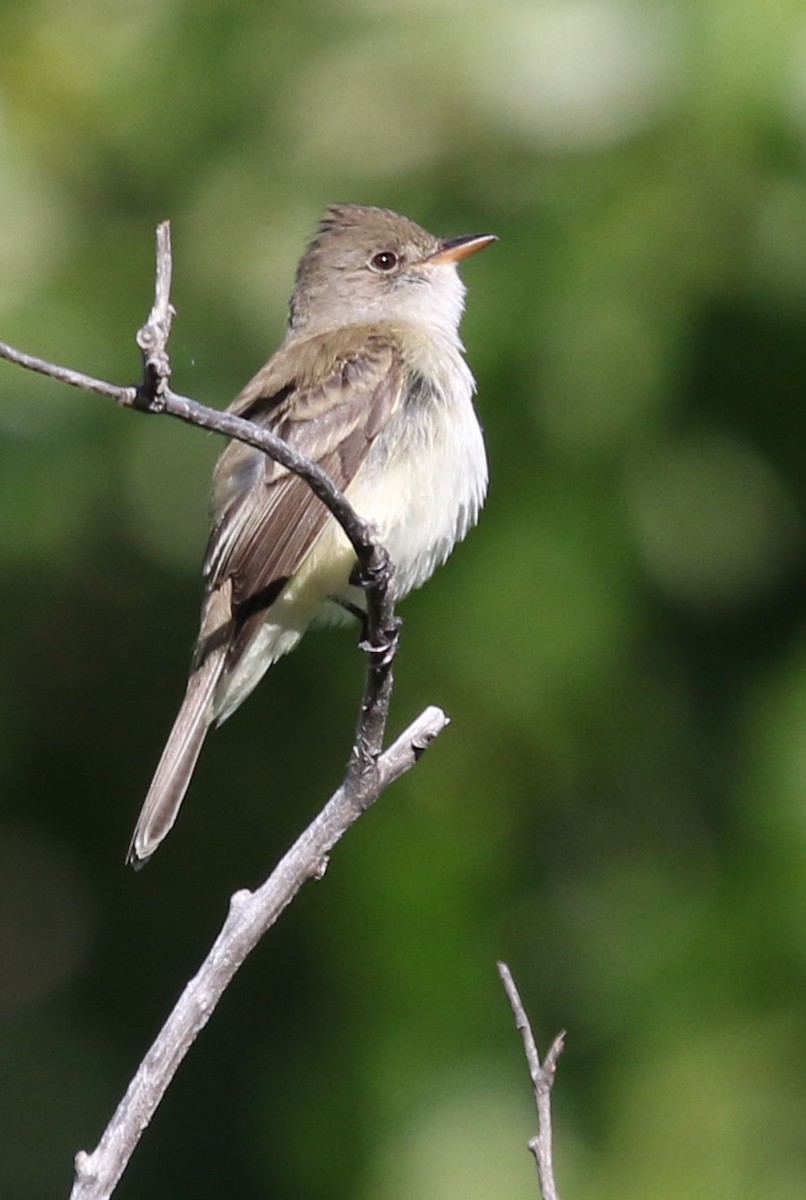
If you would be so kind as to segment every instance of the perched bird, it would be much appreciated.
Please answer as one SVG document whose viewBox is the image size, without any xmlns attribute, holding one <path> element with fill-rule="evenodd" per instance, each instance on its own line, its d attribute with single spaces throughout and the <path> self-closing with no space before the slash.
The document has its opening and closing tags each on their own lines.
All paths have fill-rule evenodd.
<svg viewBox="0 0 806 1200">
<path fill-rule="evenodd" d="M 276 353 L 239 394 L 229 410 L 272 431 L 322 467 L 360 515 L 374 522 L 394 564 L 397 598 L 424 583 L 475 523 L 486 494 L 488 475 L 484 443 L 472 400 L 475 387 L 458 333 L 465 292 L 455 265 L 496 239 L 488 234 L 438 240 L 409 219 L 380 208 L 341 204 L 328 209 L 298 267 L 285 339 Z M 314 619 L 363 606 L 362 590 L 350 582 L 356 556 L 340 526 L 304 481 L 257 450 L 233 440 L 223 451 L 214 470 L 212 500 L 213 526 L 204 563 L 205 597 L 186 693 L 137 821 L 127 861 L 138 866 L 150 857 L 173 826 L 209 727 L 228 718 L 277 659 L 293 649 Z"/>
</svg>

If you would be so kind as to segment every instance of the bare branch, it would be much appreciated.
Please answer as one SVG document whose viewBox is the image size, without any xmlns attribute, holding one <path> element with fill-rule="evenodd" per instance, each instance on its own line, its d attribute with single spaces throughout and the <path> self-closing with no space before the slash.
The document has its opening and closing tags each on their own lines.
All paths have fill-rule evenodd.
<svg viewBox="0 0 806 1200">
<path fill-rule="evenodd" d="M 0 357 L 14 364 L 54 379 L 58 381 L 83 390 L 113 398 L 123 405 L 134 405 L 138 390 L 134 387 L 120 387 L 73 370 L 52 363 L 16 349 L 0 341 Z"/>
<path fill-rule="evenodd" d="M 538 1132 L 529 1142 L 529 1148 L 535 1158 L 540 1189 L 543 1200 L 560 1200 L 554 1179 L 552 1137 L 551 1093 L 554 1084 L 557 1061 L 564 1047 L 565 1030 L 555 1038 L 541 1065 L 533 1033 L 519 993 L 508 966 L 500 961 L 497 966 L 515 1018 L 516 1027 L 521 1034 L 533 1088 L 537 1112 Z"/>
<path fill-rule="evenodd" d="M 357 794 L 345 785 L 339 789 L 258 890 L 237 892 L 231 899 L 229 913 L 216 940 L 195 977 L 189 983 L 138 1070 L 94 1153 L 76 1155 L 76 1177 L 70 1200 L 105 1200 L 110 1196 L 177 1069 L 199 1032 L 203 1029 L 234 974 L 306 881 L 323 876 L 328 854 L 354 821 L 376 800 L 388 785 L 410 769 L 448 722 L 442 710 L 432 707 L 425 710 L 378 760 L 373 779 Z"/>
<path fill-rule="evenodd" d="M 344 783 L 256 892 L 240 892 L 231 898 L 229 915 L 200 970 L 189 984 L 141 1065 L 94 1153 L 77 1153 L 72 1200 L 104 1200 L 111 1195 L 176 1070 L 239 967 L 307 880 L 324 875 L 328 854 L 350 826 L 394 781 L 411 768 L 449 720 L 439 708 L 427 708 L 388 750 L 382 752 L 392 687 L 392 664 L 397 645 L 398 624 L 394 610 L 394 574 L 389 554 L 378 541 L 372 525 L 360 517 L 319 466 L 296 452 L 274 434 L 230 413 L 210 409 L 170 390 L 171 367 L 167 347 L 174 311 L 170 301 L 172 265 L 169 223 L 165 222 L 157 229 L 157 265 L 154 301 L 148 320 L 136 335 L 143 361 L 143 381 L 138 386 L 120 387 L 25 354 L 0 342 L 0 357 L 68 384 L 115 399 L 121 405 L 154 414 L 163 413 L 258 448 L 303 479 L 341 525 L 359 558 L 359 581 L 366 593 L 367 611 L 362 648 L 367 652 L 367 673 L 357 731 Z"/>
<path fill-rule="evenodd" d="M 138 332 L 136 340 L 143 358 L 144 380 L 138 399 L 147 401 L 146 407 L 153 411 L 158 410 L 164 401 L 170 379 L 171 369 L 167 346 L 175 311 L 170 301 L 170 291 L 172 279 L 172 253 L 169 221 L 164 221 L 157 227 L 157 252 L 154 302 L 147 322 Z"/>
</svg>

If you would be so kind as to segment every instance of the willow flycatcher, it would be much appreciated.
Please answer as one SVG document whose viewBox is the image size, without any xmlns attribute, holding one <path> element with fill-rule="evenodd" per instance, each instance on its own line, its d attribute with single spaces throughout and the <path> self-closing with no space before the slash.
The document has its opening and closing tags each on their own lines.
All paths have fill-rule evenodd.
<svg viewBox="0 0 806 1200">
<path fill-rule="evenodd" d="M 496 239 L 488 234 L 438 240 L 413 222 L 385 209 L 343 204 L 329 208 L 298 267 L 284 343 L 233 402 L 229 410 L 271 430 L 323 468 L 361 516 L 373 522 L 394 563 L 396 598 L 422 584 L 475 523 L 485 497 L 488 476 L 484 443 L 472 400 L 475 387 L 458 334 L 465 292 L 455 265 Z M 204 564 L 205 591 L 200 630 L 184 699 L 137 822 L 127 860 L 138 865 L 150 857 L 174 824 L 208 729 L 231 715 L 277 659 L 294 648 L 313 620 L 363 605 L 362 590 L 350 583 L 356 557 L 340 526 L 303 481 L 258 450 L 233 440 L 223 451 L 213 473 L 213 527 Z"/>
</svg>

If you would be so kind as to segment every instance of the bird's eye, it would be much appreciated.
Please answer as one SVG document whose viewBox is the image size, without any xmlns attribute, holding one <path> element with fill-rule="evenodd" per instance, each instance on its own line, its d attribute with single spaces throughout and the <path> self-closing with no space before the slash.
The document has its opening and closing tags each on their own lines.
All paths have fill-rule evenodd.
<svg viewBox="0 0 806 1200">
<path fill-rule="evenodd" d="M 374 269 L 381 272 L 388 272 L 394 269 L 398 264 L 399 258 L 393 251 L 383 251 L 378 253 L 371 259 L 370 266 Z"/>
</svg>

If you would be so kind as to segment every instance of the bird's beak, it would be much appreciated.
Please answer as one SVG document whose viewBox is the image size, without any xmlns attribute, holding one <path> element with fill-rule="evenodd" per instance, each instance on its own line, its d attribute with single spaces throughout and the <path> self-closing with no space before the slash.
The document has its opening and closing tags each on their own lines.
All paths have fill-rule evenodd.
<svg viewBox="0 0 806 1200">
<path fill-rule="evenodd" d="M 427 264 L 438 265 L 458 262 L 482 249 L 498 239 L 494 234 L 478 234 L 462 236 L 442 241 L 438 249 L 424 260 Z"/>
</svg>

